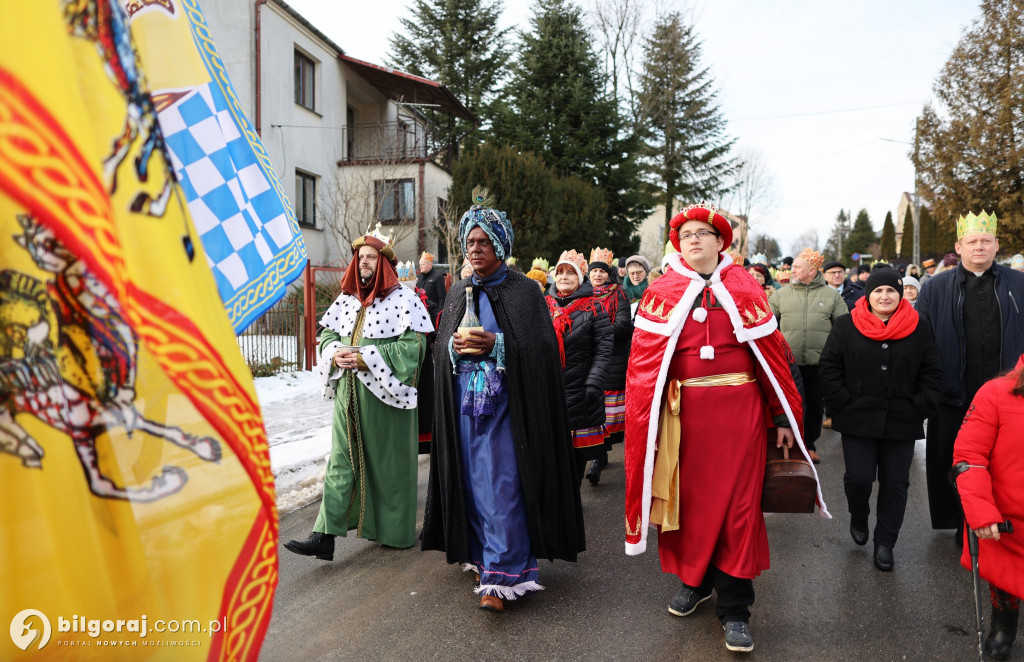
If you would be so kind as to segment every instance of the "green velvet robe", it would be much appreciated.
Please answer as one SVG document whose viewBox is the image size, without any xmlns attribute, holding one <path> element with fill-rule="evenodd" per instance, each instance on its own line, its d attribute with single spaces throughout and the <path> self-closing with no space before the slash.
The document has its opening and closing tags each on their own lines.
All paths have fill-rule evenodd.
<svg viewBox="0 0 1024 662">
<path fill-rule="evenodd" d="M 357 536 L 395 548 L 409 548 L 415 543 L 417 492 L 417 409 L 398 409 L 384 403 L 356 378 L 355 371 L 345 370 L 338 381 L 335 399 L 331 452 L 327 463 L 323 498 L 313 531 L 344 537 L 349 529 L 357 529 Z M 425 334 L 408 328 L 398 336 L 381 339 L 364 339 L 361 334 L 365 308 L 359 314 L 352 337 L 340 335 L 329 329 L 322 330 L 319 345 L 321 354 L 331 343 L 339 341 L 345 344 L 374 345 L 394 377 L 409 386 L 416 386 L 427 345 Z"/>
</svg>

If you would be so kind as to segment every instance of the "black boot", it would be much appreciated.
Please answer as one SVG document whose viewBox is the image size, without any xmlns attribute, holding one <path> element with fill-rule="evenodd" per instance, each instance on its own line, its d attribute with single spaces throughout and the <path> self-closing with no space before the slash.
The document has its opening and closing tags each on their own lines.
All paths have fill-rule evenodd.
<svg viewBox="0 0 1024 662">
<path fill-rule="evenodd" d="M 994 660 L 1006 660 L 1009 656 L 1016 637 L 1018 622 L 1018 610 L 1008 609 L 1000 609 L 993 606 L 990 631 L 984 643 L 984 651 L 988 657 Z"/>
<path fill-rule="evenodd" d="M 894 558 L 892 548 L 876 543 L 874 551 L 874 564 L 877 569 L 887 572 L 892 571 L 894 566 Z"/>
<path fill-rule="evenodd" d="M 335 536 L 330 534 L 314 532 L 304 541 L 290 540 L 283 544 L 285 548 L 297 554 L 308 556 L 313 556 L 322 560 L 333 561 L 334 555 L 334 550 Z"/>
</svg>

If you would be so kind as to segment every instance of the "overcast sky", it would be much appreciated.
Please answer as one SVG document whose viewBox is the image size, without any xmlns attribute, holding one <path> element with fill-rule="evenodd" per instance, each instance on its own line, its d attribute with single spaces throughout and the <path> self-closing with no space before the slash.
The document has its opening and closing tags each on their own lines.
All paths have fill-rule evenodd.
<svg viewBox="0 0 1024 662">
<path fill-rule="evenodd" d="M 979 13 L 977 2 L 964 0 L 859 0 L 855 2 L 823 2 L 819 0 L 699 0 L 674 4 L 695 19 L 706 65 L 710 66 L 720 92 L 720 101 L 730 134 L 738 139 L 737 149 L 757 149 L 774 176 L 779 203 L 771 218 L 754 219 L 754 233 L 763 230 L 777 238 L 784 254 L 790 253 L 795 239 L 809 230 L 817 230 L 823 247 L 839 209 L 867 210 L 876 230 L 880 230 L 887 212 L 895 213 L 901 193 L 913 189 L 914 169 L 907 155 L 911 146 L 880 139 L 912 141 L 915 118 L 932 95 L 933 84 L 965 28 Z M 352 57 L 380 64 L 388 58 L 389 38 L 399 29 L 399 18 L 409 15 L 409 0 L 376 0 L 368 3 L 349 0 L 286 0 Z M 525 0 L 506 0 L 502 23 L 528 30 L 532 3 Z"/>
</svg>

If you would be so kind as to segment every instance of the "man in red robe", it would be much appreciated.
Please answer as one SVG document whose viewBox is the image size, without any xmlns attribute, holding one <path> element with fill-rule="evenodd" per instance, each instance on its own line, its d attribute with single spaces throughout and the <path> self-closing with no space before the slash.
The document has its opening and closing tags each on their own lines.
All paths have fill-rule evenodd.
<svg viewBox="0 0 1024 662">
<path fill-rule="evenodd" d="M 713 207 L 695 204 L 672 218 L 670 238 L 679 253 L 669 256 L 664 274 L 647 289 L 637 311 L 626 389 L 627 426 L 625 444 L 626 496 L 626 554 L 635 555 L 645 552 L 648 525 L 659 527 L 659 550 L 663 571 L 678 575 L 684 586 L 669 604 L 669 613 L 686 617 L 716 590 L 716 614 L 724 627 L 728 650 L 746 652 L 754 648 L 748 625 L 750 605 L 755 601 L 752 580 L 770 565 L 767 535 L 760 505 L 768 440 L 778 445 L 795 446 L 809 460 L 798 425 L 802 418 L 801 399 L 791 371 L 793 355 L 778 329 L 762 289 L 750 275 L 722 252 L 732 243 L 732 229 L 727 219 Z M 821 516 L 830 517 L 818 489 L 817 500 Z"/>
</svg>

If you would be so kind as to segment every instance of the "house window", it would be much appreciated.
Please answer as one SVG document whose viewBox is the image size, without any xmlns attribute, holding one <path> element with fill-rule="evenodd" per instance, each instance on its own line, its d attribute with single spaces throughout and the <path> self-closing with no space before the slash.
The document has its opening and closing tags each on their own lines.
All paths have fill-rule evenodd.
<svg viewBox="0 0 1024 662">
<path fill-rule="evenodd" d="M 414 219 L 415 195 L 414 183 L 412 179 L 401 179 L 398 180 L 375 181 L 376 218 L 383 223 L 400 223 Z"/>
<path fill-rule="evenodd" d="M 315 109 L 315 63 L 309 58 L 295 50 L 294 55 L 294 84 L 295 102 L 311 110 Z"/>
<path fill-rule="evenodd" d="M 296 192 L 295 197 L 295 209 L 296 219 L 299 224 L 306 227 L 316 228 L 316 188 L 317 176 L 296 170 L 295 175 Z"/>
</svg>

